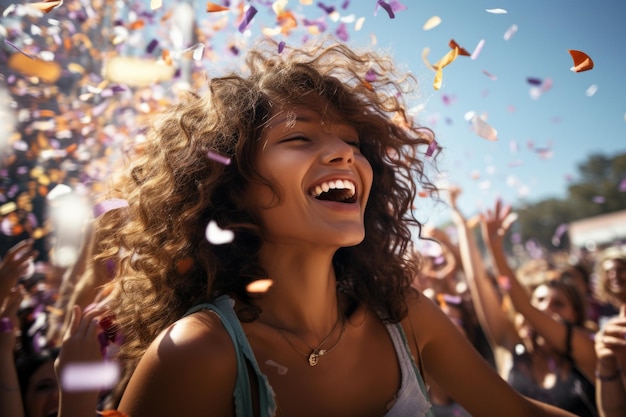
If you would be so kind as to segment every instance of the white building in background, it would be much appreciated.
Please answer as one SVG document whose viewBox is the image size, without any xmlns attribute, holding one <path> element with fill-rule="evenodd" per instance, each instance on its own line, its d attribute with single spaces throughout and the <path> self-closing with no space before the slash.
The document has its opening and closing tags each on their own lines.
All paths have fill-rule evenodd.
<svg viewBox="0 0 626 417">
<path fill-rule="evenodd" d="M 572 222 L 569 225 L 568 232 L 571 246 L 577 248 L 583 248 L 591 250 L 608 246 L 618 242 L 626 242 L 626 210 L 615 212 L 588 218 Z"/>
</svg>

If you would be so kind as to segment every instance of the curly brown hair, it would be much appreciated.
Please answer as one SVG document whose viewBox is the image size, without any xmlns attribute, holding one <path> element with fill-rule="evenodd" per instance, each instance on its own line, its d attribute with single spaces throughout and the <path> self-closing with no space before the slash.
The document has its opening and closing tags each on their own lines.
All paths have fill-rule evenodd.
<svg viewBox="0 0 626 417">
<path fill-rule="evenodd" d="M 258 43 L 246 56 L 246 75 L 233 74 L 209 80 L 205 96 L 190 93 L 165 111 L 151 127 L 139 157 L 130 166 L 124 181 L 115 188 L 130 204 L 116 215 L 103 217 L 101 227 L 101 258 L 115 258 L 117 263 L 110 306 L 126 339 L 120 355 L 122 360 L 135 362 L 160 331 L 181 317 L 192 306 L 226 293 L 251 306 L 252 320 L 257 316 L 246 289 L 248 283 L 267 276 L 256 258 L 264 238 L 256 214 L 247 209 L 245 188 L 250 181 L 260 181 L 272 187 L 254 168 L 261 130 L 268 124 L 275 106 L 310 104 L 310 97 L 320 98 L 319 104 L 334 109 L 323 117 L 337 116 L 358 130 L 362 153 L 373 167 L 374 179 L 365 214 L 365 239 L 357 246 L 338 249 L 333 260 L 339 287 L 354 303 L 362 303 L 377 311 L 388 312 L 386 320 L 397 322 L 407 314 L 404 299 L 420 260 L 407 255 L 411 246 L 412 234 L 422 227 L 412 212 L 419 187 L 436 194 L 436 188 L 425 173 L 424 152 L 434 142 L 434 135 L 429 129 L 418 126 L 407 113 L 404 95 L 416 90 L 417 83 L 411 74 L 398 72 L 390 57 L 369 51 L 357 52 L 331 39 L 310 42 L 299 48 L 287 48 L 279 54 L 276 42 L 266 39 Z M 205 236 L 206 225 L 212 220 L 235 233 L 235 241 L 226 245 L 210 245 Z M 231 164 L 224 164 L 206 156 L 211 152 L 230 158 Z"/>
</svg>

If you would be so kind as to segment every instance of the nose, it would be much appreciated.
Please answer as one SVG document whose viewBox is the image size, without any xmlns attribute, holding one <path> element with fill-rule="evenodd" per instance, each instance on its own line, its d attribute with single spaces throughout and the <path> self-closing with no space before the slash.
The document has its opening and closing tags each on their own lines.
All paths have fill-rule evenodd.
<svg viewBox="0 0 626 417">
<path fill-rule="evenodd" d="M 334 135 L 328 137 L 324 143 L 323 162 L 327 164 L 339 164 L 344 163 L 350 165 L 354 162 L 354 146 L 353 146 L 342 139 Z"/>
</svg>

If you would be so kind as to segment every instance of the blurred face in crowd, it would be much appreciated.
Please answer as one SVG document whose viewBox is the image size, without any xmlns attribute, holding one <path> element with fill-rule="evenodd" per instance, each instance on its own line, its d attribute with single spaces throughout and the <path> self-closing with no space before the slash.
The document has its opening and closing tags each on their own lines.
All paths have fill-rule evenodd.
<svg viewBox="0 0 626 417">
<path fill-rule="evenodd" d="M 532 293 L 531 302 L 534 307 L 549 314 L 556 319 L 561 319 L 571 323 L 576 323 L 577 314 L 571 302 L 563 290 L 543 284 L 537 287 Z"/>
<path fill-rule="evenodd" d="M 626 302 L 626 262 L 619 259 L 607 259 L 602 264 L 602 269 L 604 272 L 607 283 L 606 288 L 613 294 L 623 302 Z"/>
<path fill-rule="evenodd" d="M 26 417 L 57 417 L 59 400 L 57 379 L 55 374 L 53 361 L 48 361 L 40 366 L 31 376 L 24 398 L 25 404 Z"/>
</svg>

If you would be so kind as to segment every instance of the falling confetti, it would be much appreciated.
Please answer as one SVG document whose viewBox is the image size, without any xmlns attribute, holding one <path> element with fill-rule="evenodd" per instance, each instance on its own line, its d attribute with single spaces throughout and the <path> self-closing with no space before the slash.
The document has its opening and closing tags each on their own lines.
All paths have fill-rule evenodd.
<svg viewBox="0 0 626 417">
<path fill-rule="evenodd" d="M 442 20 L 439 16 L 432 16 L 425 22 L 423 26 L 423 30 L 426 31 L 430 30 L 436 27 L 441 24 Z"/>
<path fill-rule="evenodd" d="M 211 220 L 208 225 L 206 231 L 206 237 L 209 242 L 215 245 L 220 245 L 232 242 L 234 239 L 234 233 L 230 230 L 224 230 L 219 227 L 215 221 Z"/>
<path fill-rule="evenodd" d="M 518 26 L 515 24 L 511 25 L 504 34 L 503 37 L 505 41 L 509 41 L 518 30 Z"/>
<path fill-rule="evenodd" d="M 454 39 L 451 39 L 449 42 L 449 47 L 453 49 L 457 48 L 458 50 L 458 54 L 464 56 L 470 56 L 470 54 L 466 49 L 461 47 Z"/>
<path fill-rule="evenodd" d="M 228 11 L 229 9 L 228 7 L 219 5 L 211 2 L 207 2 L 206 11 L 210 13 Z"/>
<path fill-rule="evenodd" d="M 592 97 L 597 92 L 598 88 L 599 87 L 595 84 L 594 84 L 589 87 L 588 88 L 585 93 L 587 97 Z"/>
<path fill-rule="evenodd" d="M 257 10 L 254 6 L 250 5 L 247 9 L 240 24 L 238 28 L 238 31 L 242 34 L 251 22 L 257 12 Z"/>
<path fill-rule="evenodd" d="M 585 53 L 580 51 L 574 50 L 568 50 L 574 62 L 574 66 L 570 68 L 571 71 L 576 72 L 581 72 L 585 71 L 590 70 L 595 66 L 591 58 Z"/>
<path fill-rule="evenodd" d="M 254 281 L 250 283 L 246 286 L 246 291 L 250 293 L 266 293 L 273 284 L 273 281 L 270 279 L 260 279 Z"/>
<path fill-rule="evenodd" d="M 500 8 L 496 8 L 492 9 L 486 9 L 485 11 L 492 14 L 506 14 L 508 13 L 507 10 Z"/>
<path fill-rule="evenodd" d="M 61 374 L 61 384 L 64 389 L 71 392 L 100 390 L 101 389 L 113 387 L 119 379 L 120 373 L 120 365 L 116 362 L 106 362 L 83 363 L 69 363 L 63 370 Z"/>
<path fill-rule="evenodd" d="M 113 199 L 108 199 L 94 205 L 93 210 L 93 215 L 95 219 L 99 217 L 108 211 L 125 207 L 128 207 L 128 201 L 123 199 L 111 198 Z"/>
<path fill-rule="evenodd" d="M 465 119 L 472 124 L 473 129 L 476 134 L 481 137 L 488 140 L 493 141 L 497 141 L 497 131 L 475 112 L 471 111 L 465 114 Z"/>
<path fill-rule="evenodd" d="M 476 60 L 481 52 L 485 43 L 485 39 L 481 39 L 478 43 L 474 50 L 471 54 L 470 58 L 473 60 Z"/>
</svg>

